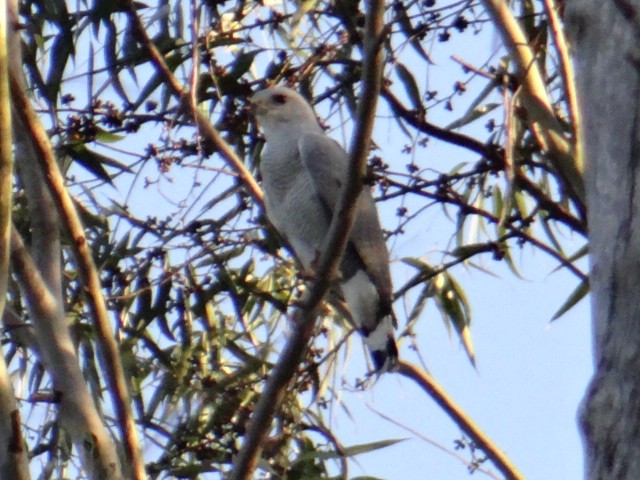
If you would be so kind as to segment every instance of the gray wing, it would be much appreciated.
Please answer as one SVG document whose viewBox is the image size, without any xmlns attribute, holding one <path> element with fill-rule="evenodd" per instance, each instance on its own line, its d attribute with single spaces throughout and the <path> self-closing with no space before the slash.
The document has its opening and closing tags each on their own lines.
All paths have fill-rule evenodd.
<svg viewBox="0 0 640 480">
<path fill-rule="evenodd" d="M 390 305 L 392 297 L 392 288 L 389 269 L 389 259 L 385 241 L 375 205 L 369 188 L 365 186 L 358 200 L 354 225 L 350 235 L 350 241 L 362 261 L 369 276 L 375 285 L 382 302 Z M 349 157 L 343 148 L 331 138 L 317 134 L 308 134 L 301 137 L 298 143 L 301 161 L 309 173 L 318 194 L 333 213 L 340 196 L 341 189 L 347 176 Z"/>
</svg>

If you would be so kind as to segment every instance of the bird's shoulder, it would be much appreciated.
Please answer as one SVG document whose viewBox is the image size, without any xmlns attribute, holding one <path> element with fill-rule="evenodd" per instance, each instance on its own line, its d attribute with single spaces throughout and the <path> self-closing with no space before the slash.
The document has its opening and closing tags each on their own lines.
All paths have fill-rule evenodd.
<svg viewBox="0 0 640 480">
<path fill-rule="evenodd" d="M 313 133 L 309 133 L 301 136 L 298 140 L 298 150 L 301 162 L 308 171 L 314 175 L 344 178 L 347 172 L 349 160 L 348 155 L 342 146 L 335 140 L 323 134 Z"/>
<path fill-rule="evenodd" d="M 297 140 L 298 147 L 301 153 L 310 155 L 317 154 L 330 154 L 336 158 L 345 159 L 349 158 L 345 150 L 337 141 L 323 133 L 307 133 L 299 136 Z"/>
</svg>

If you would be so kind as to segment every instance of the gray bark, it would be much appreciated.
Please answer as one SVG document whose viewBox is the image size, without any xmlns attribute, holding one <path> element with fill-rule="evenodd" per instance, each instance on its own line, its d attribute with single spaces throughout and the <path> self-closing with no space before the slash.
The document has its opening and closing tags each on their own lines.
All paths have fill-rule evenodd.
<svg viewBox="0 0 640 480">
<path fill-rule="evenodd" d="M 588 479 L 640 479 L 640 120 L 640 0 L 601 1 L 597 0 L 569 1 L 566 20 L 575 50 L 576 75 L 584 118 L 584 144 L 587 168 L 586 181 L 590 243 L 592 307 L 595 372 L 585 396 L 579 419 L 585 444 L 586 474 Z"/>
<path fill-rule="evenodd" d="M 88 478 L 113 480 L 123 478 L 115 444 L 107 429 L 85 382 L 64 310 L 59 219 L 55 202 L 48 188 L 44 174 L 39 168 L 29 131 L 14 113 L 13 120 L 15 156 L 19 177 L 27 196 L 30 219 L 32 247 L 28 253 L 15 231 L 12 243 L 12 259 L 15 277 L 25 299 L 38 343 L 36 350 L 52 378 L 55 391 L 60 394 L 59 411 L 61 425 L 70 435 L 79 454 Z M 22 73 L 19 30 L 10 30 L 9 38 L 11 55 L 9 68 L 20 78 Z M 8 7 L 12 26 L 18 24 L 18 0 L 11 0 Z"/>
</svg>

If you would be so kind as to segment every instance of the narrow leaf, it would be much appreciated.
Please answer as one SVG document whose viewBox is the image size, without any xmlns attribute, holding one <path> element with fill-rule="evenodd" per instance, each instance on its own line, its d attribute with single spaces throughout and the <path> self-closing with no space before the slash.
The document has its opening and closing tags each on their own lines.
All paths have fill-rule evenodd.
<svg viewBox="0 0 640 480">
<path fill-rule="evenodd" d="M 414 109 L 419 110 L 422 108 L 422 104 L 420 92 L 416 81 L 414 77 L 408 69 L 402 63 L 396 63 L 396 71 L 398 75 L 404 86 L 406 92 L 410 100 L 413 105 Z"/>
<path fill-rule="evenodd" d="M 341 452 L 335 450 L 327 451 L 313 451 L 305 452 L 297 461 L 303 461 L 314 458 L 326 460 L 330 459 L 347 457 L 351 457 L 389 447 L 406 440 L 407 439 L 389 439 L 365 444 L 361 444 L 343 448 Z"/>
<path fill-rule="evenodd" d="M 499 103 L 490 103 L 477 107 L 472 110 L 468 111 L 460 118 L 452 122 L 444 128 L 448 130 L 456 129 L 471 123 L 487 114 L 492 111 L 500 105 Z"/>
<path fill-rule="evenodd" d="M 104 156 L 90 150 L 83 144 L 77 144 L 67 145 L 63 147 L 64 152 L 80 165 L 92 173 L 98 178 L 110 184 L 113 184 L 110 174 L 106 170 L 103 165 Z"/>
<path fill-rule="evenodd" d="M 393 6 L 398 5 L 397 10 L 397 17 L 402 31 L 412 47 L 420 56 L 430 64 L 435 64 L 422 46 L 420 39 L 418 35 L 420 32 L 416 31 L 412 23 L 402 2 L 398 2 Z"/>
<path fill-rule="evenodd" d="M 570 295 L 567 299 L 554 315 L 550 321 L 555 321 L 567 312 L 583 299 L 589 292 L 590 288 L 588 280 L 586 280 L 581 282 L 578 286 Z"/>
</svg>

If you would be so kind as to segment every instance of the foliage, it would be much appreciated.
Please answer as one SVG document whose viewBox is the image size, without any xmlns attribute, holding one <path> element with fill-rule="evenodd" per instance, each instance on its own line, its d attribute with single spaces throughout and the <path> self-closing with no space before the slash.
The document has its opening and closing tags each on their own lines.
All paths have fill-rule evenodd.
<svg viewBox="0 0 640 480">
<path fill-rule="evenodd" d="M 294 304 L 305 282 L 238 174 L 195 129 L 194 122 L 140 42 L 125 2 L 76 2 L 34 0 L 21 2 L 24 67 L 34 102 L 49 133 L 84 225 L 115 327 L 122 361 L 130 384 L 134 412 L 146 446 L 145 459 L 151 478 L 196 478 L 206 472 L 228 472 L 260 392 L 281 347 L 286 313 Z M 403 261 L 415 274 L 405 285 L 397 285 L 397 299 L 415 298 L 400 323 L 401 344 L 420 349 L 413 333 L 427 304 L 435 306 L 462 341 L 472 362 L 474 357 L 470 334 L 471 308 L 455 275 L 457 267 L 485 268 L 482 257 L 505 263 L 518 275 L 517 251 L 526 247 L 540 250 L 577 275 L 579 286 L 559 313 L 565 312 L 589 290 L 579 262 L 586 236 L 584 204 L 542 139 L 541 128 L 523 106 L 524 89 L 512 55 L 502 52 L 483 61 L 451 60 L 461 67 L 448 92 L 431 88 L 430 76 L 445 67 L 434 64 L 434 57 L 485 35 L 493 20 L 478 1 L 395 1 L 387 6 L 384 46 L 386 65 L 382 97 L 369 178 L 382 209 L 396 212 L 396 226 L 387 225 L 390 245 L 408 232 L 419 232 L 426 248 Z M 290 83 L 312 100 L 326 128 L 343 128 L 347 138 L 358 97 L 362 52 L 363 5 L 356 2 L 182 2 L 166 0 L 155 6 L 132 3 L 170 70 L 187 90 L 191 102 L 205 114 L 255 176 L 262 139 L 248 112 L 248 97 L 270 83 Z M 327 425 L 326 405 L 340 401 L 331 382 L 341 365 L 350 329 L 336 301 L 327 303 L 313 343 L 298 371 L 265 446 L 262 474 L 271 478 L 322 478 L 345 468 L 342 458 L 393 443 L 343 447 Z M 20 401 L 33 462 L 43 466 L 44 478 L 60 478 L 68 464 L 77 462 L 64 430 L 60 428 L 50 381 L 36 347 L 5 322 L 4 349 L 9 367 L 26 386 Z M 513 2 L 522 29 L 534 52 L 556 120 L 569 143 L 575 142 L 576 131 L 557 37 L 549 27 L 549 14 L 532 1 Z M 108 425 L 115 427 L 95 331 L 68 238 L 63 238 L 64 304 L 87 384 Z M 430 214 L 449 218 L 446 250 L 436 259 L 427 257 L 430 233 L 423 228 Z M 14 193 L 14 223 L 26 240 L 38 218 L 29 213 L 19 170 Z M 29 324 L 21 291 L 13 283 L 9 288 L 9 310 Z M 431 154 L 436 139 L 457 147 L 449 158 L 436 161 Z M 432 122 L 439 112 L 455 112 L 457 119 L 444 128 Z M 405 145 L 399 153 L 385 148 L 388 130 Z M 567 236 L 580 238 L 575 252 L 565 252 Z"/>
</svg>

